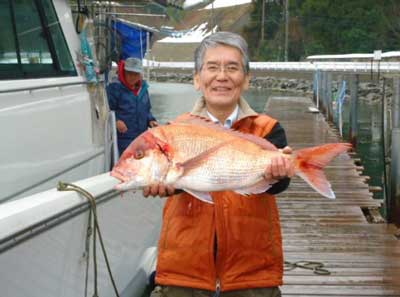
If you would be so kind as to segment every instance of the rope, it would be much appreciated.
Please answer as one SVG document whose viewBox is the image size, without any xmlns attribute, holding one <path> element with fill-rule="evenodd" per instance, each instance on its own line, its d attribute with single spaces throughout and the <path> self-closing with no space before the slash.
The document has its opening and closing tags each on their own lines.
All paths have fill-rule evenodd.
<svg viewBox="0 0 400 297">
<path fill-rule="evenodd" d="M 93 231 L 91 224 L 92 218 L 92 212 L 90 211 L 89 213 L 88 220 L 86 236 L 85 243 L 85 250 L 84 257 L 86 261 L 85 281 L 85 297 L 87 297 L 88 285 L 88 277 L 90 253 L 90 237 Z"/>
<path fill-rule="evenodd" d="M 322 262 L 310 261 L 303 261 L 291 262 L 285 261 L 284 264 L 284 270 L 286 271 L 290 271 L 296 269 L 294 268 L 299 268 L 303 269 L 312 270 L 313 273 L 317 275 L 330 275 L 331 273 L 330 271 L 324 268 L 323 269 L 324 265 Z"/>
<path fill-rule="evenodd" d="M 98 221 L 97 213 L 96 208 L 96 200 L 94 196 L 84 189 L 76 185 L 69 183 L 65 183 L 60 181 L 57 187 L 58 191 L 75 191 L 79 193 L 89 200 L 90 206 L 90 211 L 93 217 L 93 224 L 94 228 L 93 237 L 93 250 L 94 288 L 94 292 L 93 297 L 98 297 L 97 270 L 96 237 L 96 232 L 99 238 L 103 254 L 106 264 L 107 268 L 114 290 L 116 296 L 119 297 L 119 295 L 111 270 L 106 251 L 104 245 Z M 89 223 L 87 236 L 91 236 L 90 235 L 92 228 L 92 221 L 89 216 Z"/>
</svg>

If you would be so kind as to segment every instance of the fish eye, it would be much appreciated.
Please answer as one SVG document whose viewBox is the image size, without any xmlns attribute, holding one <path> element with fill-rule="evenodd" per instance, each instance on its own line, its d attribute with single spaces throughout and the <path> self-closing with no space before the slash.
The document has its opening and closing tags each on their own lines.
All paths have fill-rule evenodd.
<svg viewBox="0 0 400 297">
<path fill-rule="evenodd" d="M 136 151 L 135 152 L 135 156 L 134 154 L 135 159 L 140 159 L 144 157 L 144 152 L 142 150 L 138 150 Z"/>
</svg>

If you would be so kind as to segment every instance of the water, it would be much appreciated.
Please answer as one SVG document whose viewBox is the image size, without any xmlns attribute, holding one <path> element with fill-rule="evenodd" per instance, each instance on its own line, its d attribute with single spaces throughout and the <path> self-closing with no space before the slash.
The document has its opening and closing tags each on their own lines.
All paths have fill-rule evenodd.
<svg viewBox="0 0 400 297">
<path fill-rule="evenodd" d="M 201 94 L 194 89 L 192 84 L 163 83 L 151 82 L 149 91 L 151 96 L 152 110 L 153 114 L 159 122 L 163 124 L 175 118 L 179 115 L 183 113 L 191 111 L 195 101 Z"/>
<path fill-rule="evenodd" d="M 201 95 L 201 93 L 195 90 L 192 84 L 164 83 L 150 82 L 150 91 L 153 115 L 155 116 L 160 123 L 165 123 L 173 119 L 183 113 L 191 111 L 195 102 Z M 265 104 L 270 93 L 268 90 L 259 90 L 253 89 L 244 93 L 244 96 L 250 105 L 255 111 L 260 113 L 264 111 Z"/>
<path fill-rule="evenodd" d="M 382 119 L 382 106 L 381 102 L 369 103 L 365 101 L 358 101 L 358 133 L 357 146 L 356 150 L 361 159 L 364 170 L 362 174 L 370 177 L 369 185 L 384 188 L 384 168 L 383 145 L 384 137 Z M 343 116 L 344 116 L 343 135 L 346 140 L 349 136 L 350 100 L 345 102 Z M 383 191 L 380 192 L 374 192 L 374 199 L 384 199 Z"/>
</svg>

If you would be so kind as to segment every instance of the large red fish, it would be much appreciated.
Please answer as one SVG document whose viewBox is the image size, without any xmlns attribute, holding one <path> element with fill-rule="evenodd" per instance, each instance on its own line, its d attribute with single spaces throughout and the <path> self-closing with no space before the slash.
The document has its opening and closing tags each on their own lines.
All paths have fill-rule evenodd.
<svg viewBox="0 0 400 297">
<path fill-rule="evenodd" d="M 265 192 L 275 181 L 268 181 L 264 179 L 265 170 L 272 157 L 283 153 L 271 143 L 260 137 L 231 130 L 198 117 L 191 116 L 168 125 L 156 127 L 146 131 L 133 141 L 123 154 L 110 174 L 123 182 L 115 187 L 122 191 L 140 189 L 155 183 L 163 183 L 185 191 L 206 202 L 213 203 L 209 192 L 226 190 L 230 190 L 244 195 Z M 333 143 L 294 151 L 292 155 L 282 154 L 294 162 L 295 174 L 303 178 L 311 187 L 324 196 L 330 198 L 336 198 L 323 172 L 323 168 L 336 156 L 348 150 L 352 145 L 345 143 Z"/>
</svg>

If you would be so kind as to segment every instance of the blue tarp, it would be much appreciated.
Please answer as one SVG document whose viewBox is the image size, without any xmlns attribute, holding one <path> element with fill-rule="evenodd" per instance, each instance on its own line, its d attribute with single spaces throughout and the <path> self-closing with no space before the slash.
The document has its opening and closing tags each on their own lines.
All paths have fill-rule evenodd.
<svg viewBox="0 0 400 297">
<path fill-rule="evenodd" d="M 113 21 L 112 24 L 113 32 L 116 31 L 119 37 L 119 42 L 121 46 L 119 59 L 125 59 L 129 57 L 135 57 L 143 59 L 146 51 L 147 45 L 147 34 L 150 34 L 150 40 L 151 40 L 153 33 L 144 29 L 133 25 L 129 25 L 120 21 Z M 114 47 L 115 43 L 113 38 L 113 42 L 112 46 Z"/>
</svg>

